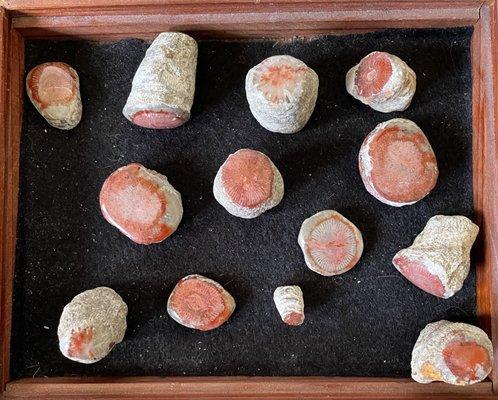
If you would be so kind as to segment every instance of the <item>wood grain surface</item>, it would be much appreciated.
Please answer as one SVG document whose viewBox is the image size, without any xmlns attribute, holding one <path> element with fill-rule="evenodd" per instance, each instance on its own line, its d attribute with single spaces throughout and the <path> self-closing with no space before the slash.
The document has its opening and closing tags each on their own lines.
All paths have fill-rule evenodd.
<svg viewBox="0 0 498 400">
<path fill-rule="evenodd" d="M 27 1 L 7 0 L 7 7 L 12 9 L 14 26 L 26 37 L 50 38 L 86 38 L 98 40 L 132 37 L 153 37 L 162 31 L 177 30 L 189 32 L 197 37 L 239 38 L 307 36 L 337 30 L 345 30 L 418 27 L 423 28 L 473 25 L 478 19 L 480 3 L 476 1 L 384 1 L 310 1 L 300 2 L 294 1 L 218 2 L 188 1 L 156 1 L 136 3 L 111 1 L 106 6 L 103 1 L 57 2 L 53 0 Z M 57 7 L 57 3 L 72 5 Z"/>
<path fill-rule="evenodd" d="M 440 383 L 425 385 L 419 384 L 409 379 L 364 378 L 276 377 L 189 377 L 171 378 L 145 377 L 139 378 L 45 378 L 24 379 L 8 384 L 6 394 L 7 398 L 42 398 L 46 396 L 60 397 L 66 399 L 74 395 L 91 398 L 107 398 L 111 396 L 122 399 L 127 398 L 145 399 L 150 398 L 178 399 L 182 398 L 197 399 L 217 398 L 248 399 L 262 398 L 269 399 L 354 399 L 425 398 L 435 396 L 439 399 L 491 399 L 491 385 L 489 381 L 466 387 L 458 387 Z"/>
<path fill-rule="evenodd" d="M 0 231 L 2 245 L 1 260 L 1 304 L 0 308 L 1 334 L 1 363 L 0 382 L 3 387 L 9 378 L 10 337 L 11 331 L 12 291 L 17 219 L 17 211 L 19 167 L 19 157 L 22 111 L 22 101 L 23 55 L 24 47 L 23 40 L 19 33 L 11 28 L 9 21 L 5 17 L 5 13 L 2 9 L 2 30 L 0 58 L 1 69 L 0 74 L 2 88 L 0 92 L 0 107 L 2 119 L 0 146 L 1 147 L 0 160 L 1 182 L 0 193 L 2 193 L 2 221 Z"/>
<path fill-rule="evenodd" d="M 481 324 L 490 336 L 494 346 L 494 352 L 498 355 L 498 170 L 497 166 L 498 154 L 497 130 L 498 126 L 498 105 L 497 101 L 498 89 L 498 10 L 496 2 L 490 2 L 482 7 L 480 18 L 474 29 L 472 48 L 473 82 L 473 167 L 474 207 L 480 228 L 479 241 L 475 253 L 477 260 L 477 299 L 478 313 Z M 496 393 L 498 386 L 498 357 L 495 357 L 493 370 L 491 378 L 495 384 L 494 388 Z"/>
</svg>

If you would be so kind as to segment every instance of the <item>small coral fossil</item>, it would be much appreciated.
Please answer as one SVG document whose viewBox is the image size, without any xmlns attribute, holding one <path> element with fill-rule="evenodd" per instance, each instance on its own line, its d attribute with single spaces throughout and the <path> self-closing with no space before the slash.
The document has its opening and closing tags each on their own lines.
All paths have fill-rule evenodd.
<svg viewBox="0 0 498 400">
<path fill-rule="evenodd" d="M 111 351 L 115 344 L 120 343 L 123 339 L 126 329 L 127 306 L 119 295 L 112 289 L 105 287 L 99 287 L 81 293 L 73 298 L 71 302 L 65 306 L 61 316 L 58 328 L 59 347 L 63 355 L 72 360 L 87 364 L 93 363 L 102 359 Z"/>
<path fill-rule="evenodd" d="M 182 218 L 183 210 L 180 193 L 174 189 L 165 176 L 148 169 L 138 163 L 133 163 L 118 169 L 107 178 L 102 187 L 100 194 L 100 204 L 103 215 L 106 220 L 135 242 L 141 244 L 148 244 L 161 242 L 173 233 L 177 228 Z"/>
<path fill-rule="evenodd" d="M 235 302 L 232 296 L 218 283 L 210 279 L 200 275 L 189 275 L 180 280 L 175 287 L 168 300 L 167 306 L 168 314 L 176 321 L 182 325 L 187 327 L 204 331 L 215 329 L 228 320 L 235 308 Z"/>
<path fill-rule="evenodd" d="M 230 155 L 220 168 L 214 180 L 213 192 L 216 199 L 230 214 L 243 218 L 254 218 L 279 204 L 284 194 L 284 186 L 281 174 L 269 158 L 264 153 L 249 149 L 242 149 Z"/>
<path fill-rule="evenodd" d="M 67 64 L 60 62 L 48 62 L 37 66 L 28 73 L 26 81 L 26 87 L 29 98 L 35 107 L 46 120 L 49 124 L 58 129 L 67 130 L 74 128 L 80 122 L 82 114 L 82 106 L 80 94 L 79 79 L 77 72 Z"/>
<path fill-rule="evenodd" d="M 435 186 L 438 178 L 438 169 L 435 155 L 426 137 L 420 128 L 413 122 L 407 119 L 395 118 L 380 124 L 365 138 L 359 153 L 359 169 L 364 184 L 368 192 L 383 203 L 397 207 L 413 204 L 428 195 Z"/>
<path fill-rule="evenodd" d="M 177 32 L 160 33 L 148 49 L 144 58 L 137 70 L 132 83 L 132 88 L 123 112 L 125 117 L 138 126 L 154 129 L 168 129 L 177 127 L 185 123 L 190 117 L 190 111 L 193 103 L 195 87 L 195 80 L 198 50 L 196 41 L 188 35 Z"/>
<path fill-rule="evenodd" d="M 346 86 L 347 90 L 352 96 L 376 110 L 382 112 L 403 111 L 409 106 L 414 95 L 416 87 L 416 76 L 413 70 L 407 66 L 407 64 L 399 58 L 391 54 L 377 51 L 369 54 L 361 60 L 359 64 L 350 69 L 346 77 Z"/>
<path fill-rule="evenodd" d="M 415 239 L 411 246 L 398 252 L 393 259 L 393 263 L 397 270 L 416 286 L 432 295 L 443 298 L 449 298 L 461 289 L 470 269 L 470 251 L 479 231 L 478 226 L 464 216 L 452 216 L 436 215 L 430 219 L 423 230 Z"/>
<path fill-rule="evenodd" d="M 429 383 L 435 381 L 441 381 L 456 385 L 468 385 L 483 381 L 491 371 L 493 363 L 493 349 L 492 344 L 485 332 L 479 328 L 465 323 L 455 323 L 444 320 L 428 324 L 421 332 L 412 352 L 411 366 L 413 379 L 421 383 Z"/>
<path fill-rule="evenodd" d="M 296 326 L 301 325 L 304 321 L 304 302 L 302 290 L 299 286 L 281 286 L 276 289 L 273 296 L 276 307 L 281 317 L 283 322 L 289 325 Z"/>
<path fill-rule="evenodd" d="M 298 242 L 303 252 L 306 264 L 311 270 L 325 276 L 330 276 L 340 274 L 346 272 L 355 266 L 361 257 L 363 250 L 363 243 L 362 236 L 360 232 L 353 223 L 337 212 L 332 210 L 324 210 L 305 220 L 303 223 L 299 233 Z"/>
<path fill-rule="evenodd" d="M 293 57 L 285 55 L 269 57 L 251 69 L 246 76 L 246 95 L 252 114 L 263 127 L 273 132 L 286 133 L 294 133 L 302 129 L 309 119 L 314 109 L 318 91 L 318 75 L 303 62 Z"/>
</svg>

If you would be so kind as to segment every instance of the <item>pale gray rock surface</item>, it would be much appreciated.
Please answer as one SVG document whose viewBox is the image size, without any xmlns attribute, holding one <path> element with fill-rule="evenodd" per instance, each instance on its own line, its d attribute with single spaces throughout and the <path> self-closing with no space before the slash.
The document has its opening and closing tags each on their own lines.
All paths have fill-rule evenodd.
<svg viewBox="0 0 498 400">
<path fill-rule="evenodd" d="M 147 50 L 144 58 L 138 68 L 132 82 L 132 88 L 123 111 L 124 116 L 132 122 L 137 114 L 141 112 L 160 112 L 171 113 L 176 120 L 168 122 L 173 126 L 149 126 L 153 128 L 166 128 L 179 126 L 189 119 L 194 97 L 197 60 L 198 50 L 196 41 L 191 37 L 181 32 L 165 32 L 158 35 Z"/>
<path fill-rule="evenodd" d="M 389 58 L 392 69 L 392 73 L 388 81 L 379 92 L 370 96 L 363 96 L 359 93 L 356 81 L 356 74 L 362 62 L 373 54 L 381 52 L 372 52 L 366 56 L 356 65 L 349 70 L 346 76 L 346 89 L 353 97 L 377 111 L 387 113 L 397 111 L 403 111 L 408 108 L 415 93 L 416 87 L 416 74 L 406 63 L 397 56 L 387 53 L 382 52 Z"/>
<path fill-rule="evenodd" d="M 289 325 L 301 325 L 304 320 L 304 303 L 303 292 L 299 286 L 294 285 L 292 286 L 281 286 L 275 289 L 273 297 L 274 302 L 283 322 Z"/>
<path fill-rule="evenodd" d="M 412 372 L 412 378 L 419 383 L 429 383 L 435 381 L 441 381 L 455 385 L 467 385 L 479 382 L 486 378 L 490 372 L 493 364 L 493 346 L 486 333 L 481 329 L 472 325 L 441 320 L 427 325 L 420 333 L 412 352 L 411 368 Z"/>
<path fill-rule="evenodd" d="M 431 294 L 443 298 L 449 298 L 462 288 L 464 282 L 468 275 L 470 267 L 470 252 L 480 228 L 465 216 L 452 216 L 436 215 L 429 220 L 423 230 L 415 239 L 411 246 L 398 252 L 393 259 L 393 264 L 396 268 L 400 272 L 415 285 Z"/>
<path fill-rule="evenodd" d="M 107 287 L 99 287 L 83 292 L 74 297 L 71 302 L 64 307 L 58 326 L 59 349 L 66 358 L 82 363 L 89 364 L 99 361 L 109 353 L 115 345 L 123 340 L 127 326 L 126 319 L 128 309 L 126 304 L 114 290 Z"/>
<path fill-rule="evenodd" d="M 246 76 L 245 86 L 247 99 L 252 113 L 261 126 L 270 131 L 280 133 L 295 133 L 302 129 L 308 121 L 314 109 L 317 97 L 319 81 L 317 74 L 302 61 L 291 56 L 285 55 L 278 55 L 267 58 L 259 64 L 250 69 Z"/>
</svg>

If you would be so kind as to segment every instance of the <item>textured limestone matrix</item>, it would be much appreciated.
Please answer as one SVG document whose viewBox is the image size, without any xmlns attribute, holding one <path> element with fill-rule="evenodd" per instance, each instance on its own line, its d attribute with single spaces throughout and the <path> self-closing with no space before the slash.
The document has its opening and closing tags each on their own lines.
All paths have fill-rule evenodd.
<svg viewBox="0 0 498 400">
<path fill-rule="evenodd" d="M 72 360 L 87 364 L 97 362 L 106 356 L 116 344 L 123 340 L 126 329 L 127 306 L 120 296 L 113 290 L 107 287 L 99 287 L 83 292 L 74 297 L 71 302 L 64 307 L 58 327 L 59 347 L 63 355 Z"/>
<path fill-rule="evenodd" d="M 264 154 L 258 151 L 250 149 L 242 149 L 230 155 L 218 171 L 213 184 L 213 193 L 216 200 L 231 214 L 238 217 L 247 219 L 254 218 L 266 211 L 278 205 L 284 196 L 284 184 L 282 176 L 271 160 Z"/>
<path fill-rule="evenodd" d="M 304 319 L 304 302 L 302 290 L 299 286 L 281 286 L 276 289 L 273 296 L 276 307 L 282 319 L 286 324 L 295 326 L 303 324 Z"/>
<path fill-rule="evenodd" d="M 167 305 L 168 314 L 178 323 L 189 328 L 205 331 L 215 329 L 227 321 L 232 314 L 236 306 L 234 298 L 220 284 L 215 281 L 200 275 L 195 274 L 186 276 L 177 283 L 168 300 Z"/>
<path fill-rule="evenodd" d="M 471 220 L 464 216 L 452 216 L 436 215 L 430 219 L 423 230 L 415 239 L 411 246 L 398 252 L 393 259 L 394 266 L 409 280 L 415 285 L 426 292 L 442 298 L 449 298 L 462 288 L 464 281 L 469 273 L 471 248 L 477 236 L 479 229 Z"/>
<path fill-rule="evenodd" d="M 77 72 L 67 64 L 60 62 L 48 62 L 37 66 L 28 73 L 26 80 L 26 88 L 28 96 L 35 107 L 46 120 L 49 124 L 58 129 L 67 130 L 74 128 L 80 122 L 82 115 L 82 106 L 80 92 L 79 78 Z"/>
<path fill-rule="evenodd" d="M 246 95 L 252 114 L 260 124 L 269 131 L 281 133 L 295 133 L 302 129 L 309 119 L 314 109 L 317 97 L 319 80 L 317 74 L 302 61 L 287 55 L 279 55 L 268 58 L 248 71 L 246 78 Z"/>
<path fill-rule="evenodd" d="M 479 382 L 486 378 L 491 370 L 493 362 L 493 349 L 492 344 L 485 332 L 479 328 L 465 323 L 455 323 L 444 320 L 427 325 L 421 332 L 413 350 L 411 363 L 412 377 L 415 381 L 422 383 L 429 383 L 433 381 L 441 381 L 456 385 L 467 385 Z"/>
<path fill-rule="evenodd" d="M 360 61 L 360 63 L 350 69 L 346 76 L 346 89 L 353 97 L 368 105 L 375 110 L 386 113 L 396 111 L 403 111 L 409 106 L 416 90 L 416 76 L 414 72 L 406 63 L 396 56 L 383 52 L 376 51 L 369 54 Z"/>
<path fill-rule="evenodd" d="M 361 177 L 368 192 L 385 204 L 398 207 L 413 204 L 427 196 L 436 185 L 439 172 L 435 155 L 429 142 L 420 128 L 413 122 L 407 119 L 395 118 L 377 125 L 373 131 L 365 138 L 359 153 L 359 168 Z"/>
<path fill-rule="evenodd" d="M 126 118 L 135 124 L 143 127 L 155 129 L 163 129 L 174 128 L 183 124 L 189 119 L 194 96 L 197 59 L 197 44 L 195 40 L 186 34 L 175 32 L 160 33 L 148 49 L 144 58 L 137 70 L 132 83 L 132 88 L 123 112 Z"/>
</svg>

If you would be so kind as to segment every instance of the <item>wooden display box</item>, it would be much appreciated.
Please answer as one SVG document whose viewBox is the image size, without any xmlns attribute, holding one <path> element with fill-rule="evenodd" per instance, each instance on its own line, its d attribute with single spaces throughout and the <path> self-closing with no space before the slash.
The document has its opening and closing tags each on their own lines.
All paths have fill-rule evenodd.
<svg viewBox="0 0 498 400">
<path fill-rule="evenodd" d="M 24 40 L 34 38 L 86 39 L 103 40 L 126 38 L 150 38 L 163 31 L 174 30 L 191 32 L 195 37 L 240 38 L 281 38 L 391 28 L 435 28 L 473 25 L 472 53 L 473 139 L 473 188 L 475 219 L 481 228 L 477 250 L 477 311 L 481 327 L 490 335 L 498 355 L 498 110 L 498 1 L 468 0 L 357 1 L 335 0 L 324 2 L 317 0 L 214 0 L 209 3 L 198 0 L 5 0 L 0 11 L 1 20 L 0 41 L 0 164 L 2 204 L 0 208 L 1 268 L 0 302 L 1 308 L 0 385 L 5 398 L 137 398 L 287 398 L 396 399 L 400 398 L 477 399 L 492 398 L 498 391 L 498 356 L 489 380 L 467 387 L 458 387 L 440 383 L 421 385 L 409 379 L 326 377 L 167 377 L 97 378 L 29 378 L 12 381 L 9 372 L 13 273 L 14 269 L 19 178 L 19 157 L 22 111 L 24 64 Z"/>
</svg>

